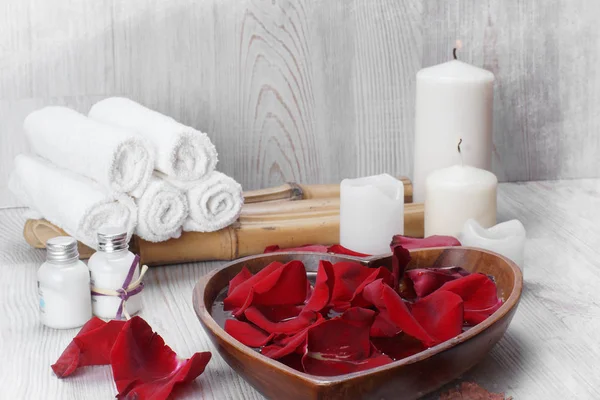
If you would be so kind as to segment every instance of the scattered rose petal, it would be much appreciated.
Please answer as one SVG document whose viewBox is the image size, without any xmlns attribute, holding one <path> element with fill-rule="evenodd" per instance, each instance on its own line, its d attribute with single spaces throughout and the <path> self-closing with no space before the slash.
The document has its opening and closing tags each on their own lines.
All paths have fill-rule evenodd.
<svg viewBox="0 0 600 400">
<path fill-rule="evenodd" d="M 463 301 L 460 296 L 449 291 L 437 291 L 421 299 L 412 305 L 410 309 L 413 316 L 426 331 L 440 342 L 448 340 L 462 333 L 463 319 Z"/>
<path fill-rule="evenodd" d="M 60 356 L 56 363 L 51 366 L 55 374 L 60 378 L 66 377 L 70 375 L 79 367 L 93 365 L 106 365 L 110 363 L 110 353 L 114 343 L 126 321 L 120 321 L 114 320 L 107 323 L 96 317 L 94 317 L 86 323 Z"/>
<path fill-rule="evenodd" d="M 338 244 L 334 245 L 333 245 L 328 248 L 327 252 L 342 255 L 346 255 L 363 258 L 371 256 L 370 254 L 361 253 L 353 251 L 342 246 Z"/>
<path fill-rule="evenodd" d="M 335 280 L 335 276 L 333 266 L 329 261 L 321 260 L 318 267 L 315 285 L 313 289 L 311 297 L 308 300 L 305 307 L 306 310 L 319 311 L 323 310 L 330 302 L 333 291 L 333 288 Z"/>
<path fill-rule="evenodd" d="M 414 291 L 418 297 L 424 297 L 438 289 L 446 282 L 457 279 L 470 274 L 469 272 L 459 267 L 450 267 L 448 268 L 440 268 L 418 269 L 407 270 L 406 274 L 413 284 Z"/>
<path fill-rule="evenodd" d="M 450 291 L 460 296 L 464 303 L 464 318 L 466 323 L 472 325 L 478 324 L 495 312 L 502 304 L 502 302 L 497 296 L 497 289 L 495 284 L 488 276 L 479 273 L 475 273 L 446 283 L 437 291 Z"/>
<path fill-rule="evenodd" d="M 392 249 L 392 269 L 393 281 L 392 288 L 396 291 L 399 287 L 399 281 L 403 278 L 405 270 L 411 259 L 410 252 L 405 248 L 400 245 L 393 245 L 391 249 Z"/>
<path fill-rule="evenodd" d="M 116 340 L 111 352 L 111 363 L 115 382 L 119 392 L 117 397 L 124 399 L 136 399 L 159 400 L 167 399 L 175 385 L 190 382 L 203 373 L 211 357 L 211 352 L 196 353 L 188 360 L 179 359 L 174 351 L 164 343 L 163 339 L 157 334 L 153 332 L 151 327 L 142 318 L 135 316 L 124 324 L 123 328 Z"/>
<path fill-rule="evenodd" d="M 470 382 L 463 382 L 460 386 L 460 388 L 451 389 L 451 390 L 441 395 L 439 400 L 512 400 L 512 397 L 505 397 L 504 393 L 492 393 L 477 384 Z"/>
<path fill-rule="evenodd" d="M 238 287 L 239 285 L 248 280 L 253 276 L 251 272 L 244 266 L 240 272 L 229 282 L 228 292 L 228 296 L 232 293 L 234 289 Z"/>
<path fill-rule="evenodd" d="M 280 334 L 285 334 L 292 335 L 306 328 L 311 325 L 317 320 L 317 316 L 314 311 L 306 310 L 300 313 L 297 317 L 280 322 L 274 322 L 265 317 L 260 310 L 255 307 L 249 307 L 244 314 L 248 321 L 254 324 L 258 327 L 269 333 Z"/>
<path fill-rule="evenodd" d="M 224 330 L 237 340 L 247 346 L 258 348 L 263 346 L 269 342 L 272 339 L 273 335 L 266 332 L 264 330 L 260 329 L 253 325 L 245 322 L 231 319 L 227 319 L 225 323 Z"/>
<path fill-rule="evenodd" d="M 439 247 L 462 246 L 459 240 L 454 237 L 450 236 L 440 236 L 436 235 L 425 238 L 413 238 L 400 235 L 394 235 L 392 242 L 392 246 L 400 245 L 406 249 L 419 249 L 428 248 Z"/>
</svg>

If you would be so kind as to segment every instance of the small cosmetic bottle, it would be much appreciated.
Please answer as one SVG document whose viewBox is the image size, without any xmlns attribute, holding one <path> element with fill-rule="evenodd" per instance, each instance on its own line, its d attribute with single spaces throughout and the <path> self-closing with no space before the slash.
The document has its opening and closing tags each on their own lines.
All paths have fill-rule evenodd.
<svg viewBox="0 0 600 400">
<path fill-rule="evenodd" d="M 127 234 L 124 229 L 116 227 L 104 227 L 99 229 L 97 234 L 98 242 L 98 251 L 91 256 L 88 262 L 91 277 L 92 291 L 96 288 L 113 291 L 117 291 L 123 288 L 123 284 L 128 280 L 132 282 L 138 279 L 140 272 L 139 263 L 132 267 L 136 256 L 128 250 Z M 92 297 L 92 304 L 93 314 L 101 318 L 110 319 L 116 319 L 123 300 L 119 296 L 94 295 Z M 127 298 L 125 305 L 127 313 L 131 316 L 141 310 L 141 297 L 138 293 Z"/>
<path fill-rule="evenodd" d="M 81 327 L 91 318 L 92 314 L 89 271 L 85 264 L 80 260 L 76 240 L 70 237 L 63 236 L 50 239 L 46 242 L 47 258 L 38 271 L 37 276 L 40 316 L 41 322 L 46 326 L 57 329 L 67 329 Z"/>
</svg>

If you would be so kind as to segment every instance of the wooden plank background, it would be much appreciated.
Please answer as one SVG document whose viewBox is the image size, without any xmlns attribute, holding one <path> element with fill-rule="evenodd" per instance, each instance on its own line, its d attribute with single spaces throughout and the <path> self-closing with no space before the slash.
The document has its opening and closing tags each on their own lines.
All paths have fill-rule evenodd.
<svg viewBox="0 0 600 400">
<path fill-rule="evenodd" d="M 491 70 L 496 76 L 494 127 L 494 170 L 503 181 L 533 180 L 600 176 L 600 164 L 595 156 L 600 149 L 600 80 L 597 73 L 600 54 L 599 2 L 594 0 L 456 0 L 169 0 L 0 0 L 0 207 L 17 203 L 5 190 L 14 155 L 27 149 L 21 130 L 22 119 L 32 110 L 48 104 L 65 104 L 84 112 L 96 101 L 110 95 L 125 95 L 209 133 L 220 153 L 219 169 L 237 178 L 248 190 L 291 180 L 319 183 L 381 172 L 412 174 L 415 74 L 420 68 L 448 60 L 455 38 L 461 38 L 465 46 L 459 58 Z"/>
</svg>

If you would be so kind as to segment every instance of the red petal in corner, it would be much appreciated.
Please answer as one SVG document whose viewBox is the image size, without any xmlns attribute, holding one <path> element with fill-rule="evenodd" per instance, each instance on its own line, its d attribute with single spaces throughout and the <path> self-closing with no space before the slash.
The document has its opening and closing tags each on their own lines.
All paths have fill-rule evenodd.
<svg viewBox="0 0 600 400">
<path fill-rule="evenodd" d="M 344 255 L 347 255 L 357 257 L 362 257 L 362 258 L 371 256 L 371 255 L 363 253 L 356 252 L 346 248 L 338 244 L 329 247 L 328 250 L 329 253 Z"/>
<path fill-rule="evenodd" d="M 333 266 L 329 261 L 321 260 L 318 267 L 315 285 L 311 296 L 307 302 L 304 310 L 320 311 L 326 307 L 330 302 L 335 281 L 335 276 Z"/>
<path fill-rule="evenodd" d="M 251 272 L 244 266 L 240 272 L 229 282 L 228 292 L 228 296 L 232 293 L 234 289 L 244 282 L 251 278 L 253 276 Z"/>
<path fill-rule="evenodd" d="M 425 238 L 413 238 L 400 235 L 394 235 L 392 242 L 392 246 L 400 245 L 406 249 L 420 249 L 427 248 L 438 247 L 461 246 L 461 244 L 455 237 L 449 236 L 440 236 L 436 235 Z"/>
<path fill-rule="evenodd" d="M 415 269 L 406 271 L 406 274 L 413 284 L 414 291 L 418 297 L 425 297 L 438 289 L 445 283 L 471 274 L 462 268 L 458 267 L 450 267 L 448 268 L 439 268 Z"/>
<path fill-rule="evenodd" d="M 253 286 L 258 282 L 273 272 L 281 268 L 283 264 L 279 262 L 272 262 L 253 276 L 236 286 L 228 295 L 224 300 L 224 310 L 231 310 L 243 306 L 251 292 Z"/>
<path fill-rule="evenodd" d="M 403 278 L 405 270 L 411 259 L 410 252 L 405 248 L 400 245 L 391 245 L 392 254 L 392 267 L 393 283 L 392 287 L 394 291 L 398 290 L 400 282 Z"/>
<path fill-rule="evenodd" d="M 475 273 L 446 283 L 437 291 L 449 291 L 454 293 L 461 297 L 464 303 L 464 310 L 465 322 L 469 324 L 476 324 L 492 314 L 501 306 L 502 302 L 497 296 L 497 289 L 495 284 L 488 276 L 479 273 Z"/>
<path fill-rule="evenodd" d="M 373 269 L 367 267 L 355 262 L 339 262 L 333 265 L 334 281 L 330 303 L 334 308 L 343 309 L 350 307 L 350 303 L 357 289 L 361 284 L 366 279 L 373 273 Z"/>
<path fill-rule="evenodd" d="M 278 245 L 272 245 L 265 248 L 264 253 L 288 252 L 302 251 L 306 252 L 327 253 L 329 249 L 325 246 L 321 245 L 306 245 L 298 247 L 281 249 Z"/>
<path fill-rule="evenodd" d="M 257 348 L 264 346 L 273 338 L 273 336 L 251 324 L 236 320 L 230 319 L 225 321 L 224 330 L 238 341 L 247 346 Z"/>
<path fill-rule="evenodd" d="M 437 339 L 431 336 L 423 327 L 412 315 L 404 302 L 397 292 L 396 292 L 389 286 L 384 284 L 381 280 L 377 280 L 366 287 L 363 292 L 363 297 L 372 304 L 379 310 L 379 314 L 378 318 L 384 318 L 386 322 L 394 324 L 398 329 L 403 331 L 407 334 L 420 340 L 427 346 L 430 347 L 440 343 Z"/>
<path fill-rule="evenodd" d="M 125 323 L 125 321 L 120 321 L 114 320 L 107 323 L 96 317 L 94 317 L 86 323 L 60 356 L 56 363 L 51 366 L 55 374 L 60 378 L 66 377 L 70 375 L 79 367 L 93 365 L 108 365 L 110 362 L 110 352 L 116 339 Z"/>
<path fill-rule="evenodd" d="M 299 316 L 282 322 L 274 322 L 265 317 L 256 307 L 249 307 L 244 314 L 248 321 L 267 332 L 277 334 L 283 334 L 292 335 L 306 328 L 316 322 L 317 318 L 317 313 L 309 310 L 303 311 Z"/>
<path fill-rule="evenodd" d="M 203 372 L 211 357 L 211 352 L 196 353 L 188 360 L 179 359 L 174 351 L 164 343 L 163 339 L 157 334 L 153 332 L 151 327 L 141 318 L 136 316 L 126 322 L 111 351 L 111 362 L 114 378 L 118 391 L 117 398 L 159 400 L 167 399 L 175 385 L 192 381 Z"/>
<path fill-rule="evenodd" d="M 430 295 L 419 300 L 411 306 L 411 312 L 414 317 L 428 333 L 428 334 L 442 342 L 450 339 L 458 335 L 462 332 L 463 320 L 463 302 L 460 296 L 448 291 L 436 291 Z"/>
</svg>

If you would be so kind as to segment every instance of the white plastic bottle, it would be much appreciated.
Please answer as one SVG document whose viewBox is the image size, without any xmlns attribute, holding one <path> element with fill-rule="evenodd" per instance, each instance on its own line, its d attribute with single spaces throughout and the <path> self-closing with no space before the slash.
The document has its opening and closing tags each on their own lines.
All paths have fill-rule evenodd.
<svg viewBox="0 0 600 400">
<path fill-rule="evenodd" d="M 90 271 L 92 288 L 115 290 L 121 289 L 132 266 L 135 256 L 128 250 L 127 235 L 124 229 L 116 227 L 103 227 L 98 232 L 98 251 L 91 256 L 88 262 L 88 267 Z M 122 301 L 120 297 L 112 296 L 92 295 L 92 302 L 93 314 L 101 318 L 110 319 L 115 319 Z M 141 307 L 141 292 L 128 298 L 125 304 L 127 312 L 132 315 L 140 311 Z M 139 263 L 136 264 L 131 283 L 139 278 L 140 271 Z"/>
<path fill-rule="evenodd" d="M 88 268 L 79 258 L 77 242 L 74 238 L 64 236 L 50 239 L 46 242 L 47 254 L 47 260 L 39 269 L 37 274 L 40 316 L 41 322 L 46 326 L 57 329 L 69 329 L 83 326 L 92 316 L 90 285 L 90 278 Z"/>
</svg>

